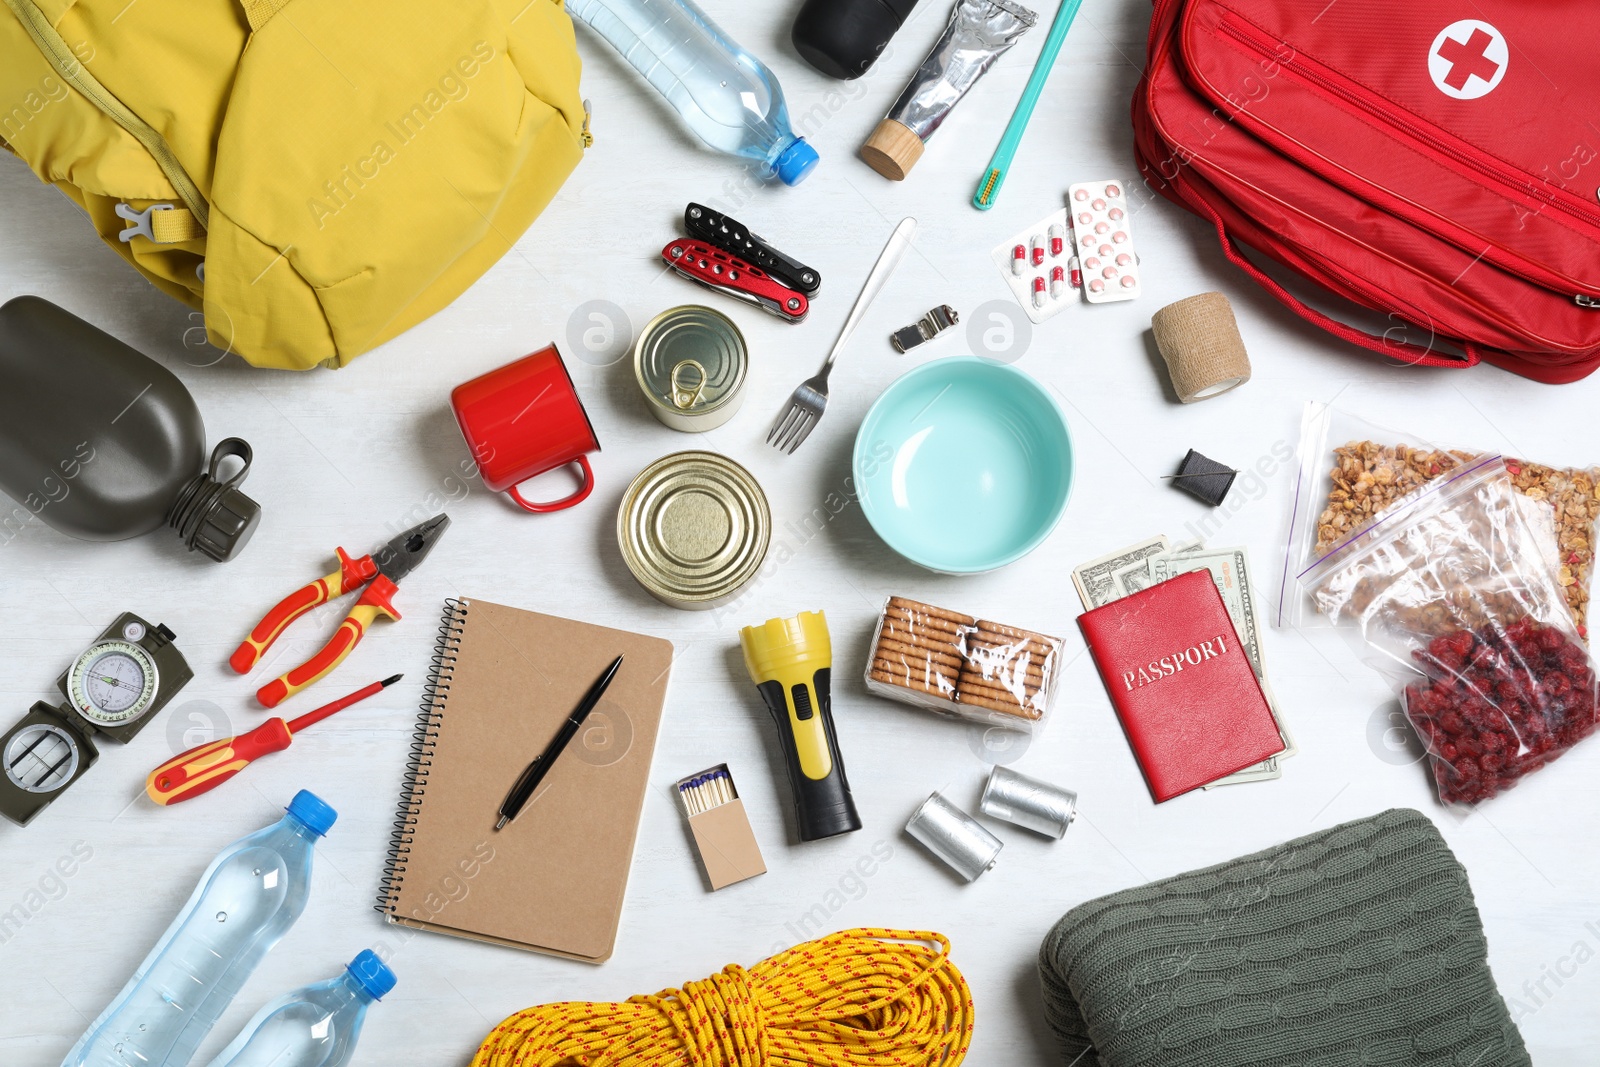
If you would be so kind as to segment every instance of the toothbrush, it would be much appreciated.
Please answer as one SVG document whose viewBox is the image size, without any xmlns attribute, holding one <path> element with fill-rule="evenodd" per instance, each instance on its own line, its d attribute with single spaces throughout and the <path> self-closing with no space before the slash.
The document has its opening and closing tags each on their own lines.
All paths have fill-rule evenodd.
<svg viewBox="0 0 1600 1067">
<path fill-rule="evenodd" d="M 991 208 L 1041 95 L 1054 63 L 1081 4 L 1081 0 L 1062 0 L 1047 37 L 1025 88 L 972 200 L 973 206 L 983 211 Z"/>
</svg>

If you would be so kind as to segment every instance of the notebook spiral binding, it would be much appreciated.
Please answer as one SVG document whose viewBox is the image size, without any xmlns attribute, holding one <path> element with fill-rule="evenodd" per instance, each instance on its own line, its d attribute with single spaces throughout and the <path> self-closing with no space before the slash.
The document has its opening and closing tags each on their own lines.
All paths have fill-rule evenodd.
<svg viewBox="0 0 1600 1067">
<path fill-rule="evenodd" d="M 375 910 L 391 915 L 405 873 L 418 812 L 425 791 L 440 721 L 448 695 L 469 605 L 467 601 L 453 598 L 446 600 L 437 636 L 406 766 Z"/>
</svg>

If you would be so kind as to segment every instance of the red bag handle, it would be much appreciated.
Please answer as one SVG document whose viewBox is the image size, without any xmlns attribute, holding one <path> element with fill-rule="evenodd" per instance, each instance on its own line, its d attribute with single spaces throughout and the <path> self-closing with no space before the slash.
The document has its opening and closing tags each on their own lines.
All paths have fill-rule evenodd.
<svg viewBox="0 0 1600 1067">
<path fill-rule="evenodd" d="M 1463 352 L 1461 357 L 1436 354 L 1431 348 L 1404 341 L 1394 341 L 1362 331 L 1335 319 L 1303 303 L 1239 252 L 1220 215 L 1200 196 L 1189 197 L 1213 223 L 1225 256 L 1294 313 L 1335 336 L 1376 353 L 1396 358 L 1409 365 L 1434 367 L 1463 368 L 1474 366 L 1480 362 L 1482 348 L 1469 342 L 1460 342 Z M 1413 355 L 1398 355 L 1396 349 Z"/>
</svg>

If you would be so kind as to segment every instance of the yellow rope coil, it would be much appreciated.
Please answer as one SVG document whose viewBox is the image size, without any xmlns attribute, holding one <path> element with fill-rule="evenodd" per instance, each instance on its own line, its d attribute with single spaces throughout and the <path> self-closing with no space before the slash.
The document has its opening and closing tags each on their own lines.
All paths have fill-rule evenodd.
<svg viewBox="0 0 1600 1067">
<path fill-rule="evenodd" d="M 949 960 L 950 942 L 938 933 L 867 928 L 843 931 L 796 946 L 746 969 L 732 963 L 710 978 L 653 995 L 636 995 L 624 1003 L 556 1003 L 532 1007 L 508 1017 L 489 1034 L 472 1061 L 472 1067 L 927 1067 L 955 1067 L 965 1058 L 973 1028 L 973 1004 L 966 980 Z"/>
</svg>

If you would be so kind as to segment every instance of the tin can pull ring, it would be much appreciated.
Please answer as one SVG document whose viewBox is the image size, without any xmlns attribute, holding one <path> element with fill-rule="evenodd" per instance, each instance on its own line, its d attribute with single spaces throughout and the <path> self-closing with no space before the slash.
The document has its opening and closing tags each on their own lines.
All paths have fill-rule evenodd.
<svg viewBox="0 0 1600 1067">
<path fill-rule="evenodd" d="M 673 366 L 669 380 L 670 392 L 668 398 L 677 409 L 687 411 L 701 402 L 708 380 L 708 375 L 703 365 L 695 359 L 686 359 L 678 362 Z M 680 378 L 687 367 L 699 376 L 692 389 L 684 385 Z"/>
</svg>

